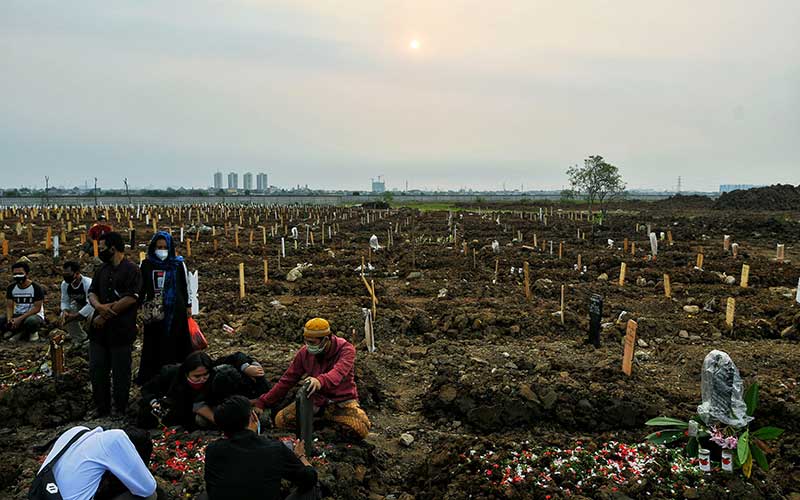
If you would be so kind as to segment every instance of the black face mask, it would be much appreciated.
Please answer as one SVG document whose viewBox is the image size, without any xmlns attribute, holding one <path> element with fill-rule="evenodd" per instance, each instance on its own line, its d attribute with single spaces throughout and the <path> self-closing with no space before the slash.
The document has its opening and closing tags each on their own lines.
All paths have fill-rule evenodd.
<svg viewBox="0 0 800 500">
<path fill-rule="evenodd" d="M 113 254 L 114 250 L 110 248 L 107 248 L 99 252 L 98 251 L 98 256 L 102 262 L 107 263 L 111 262 L 113 258 Z"/>
<path fill-rule="evenodd" d="M 15 283 L 20 284 L 24 283 L 25 282 L 27 278 L 26 275 L 14 275 L 13 278 Z"/>
<path fill-rule="evenodd" d="M 64 274 L 63 276 L 63 280 L 67 283 L 71 283 L 73 282 L 75 278 L 73 274 Z"/>
</svg>

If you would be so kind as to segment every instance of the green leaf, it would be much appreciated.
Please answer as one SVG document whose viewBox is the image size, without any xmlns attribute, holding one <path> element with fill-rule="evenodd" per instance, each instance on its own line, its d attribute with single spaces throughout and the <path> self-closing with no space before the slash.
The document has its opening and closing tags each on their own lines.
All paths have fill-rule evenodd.
<svg viewBox="0 0 800 500">
<path fill-rule="evenodd" d="M 752 433 L 752 437 L 757 438 L 763 440 L 770 440 L 775 439 L 781 435 L 785 430 L 775 427 L 771 427 L 767 426 L 758 429 Z"/>
<path fill-rule="evenodd" d="M 755 444 L 750 444 L 750 451 L 755 461 L 761 469 L 765 472 L 767 472 L 769 468 L 768 462 L 766 457 L 762 450 Z"/>
<path fill-rule="evenodd" d="M 737 452 L 738 459 L 741 464 L 745 464 L 750 456 L 749 437 L 749 430 L 743 433 L 738 439 Z"/>
<path fill-rule="evenodd" d="M 644 425 L 653 426 L 666 426 L 678 428 L 688 428 L 688 422 L 669 417 L 658 417 L 647 421 Z"/>
<path fill-rule="evenodd" d="M 745 394 L 744 399 L 746 403 L 747 409 L 746 414 L 751 417 L 754 414 L 758 404 L 759 398 L 759 387 L 758 383 L 754 383 L 749 386 Z"/>
<path fill-rule="evenodd" d="M 656 444 L 665 444 L 673 442 L 685 436 L 685 431 L 678 429 L 668 429 L 666 430 L 658 431 L 648 435 L 645 439 L 652 442 Z"/>
<path fill-rule="evenodd" d="M 696 437 L 690 437 L 688 442 L 686 448 L 687 455 L 691 458 L 696 458 L 698 455 L 699 447 L 699 443 Z"/>
</svg>

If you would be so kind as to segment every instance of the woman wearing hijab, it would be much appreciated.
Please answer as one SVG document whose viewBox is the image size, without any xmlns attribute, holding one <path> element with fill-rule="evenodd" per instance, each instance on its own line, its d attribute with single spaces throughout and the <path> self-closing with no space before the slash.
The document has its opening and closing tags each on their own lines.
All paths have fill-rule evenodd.
<svg viewBox="0 0 800 500">
<path fill-rule="evenodd" d="M 155 415 L 159 415 L 162 425 L 181 425 L 187 428 L 208 427 L 214 424 L 213 408 L 232 395 L 241 395 L 251 399 L 269 390 L 269 384 L 264 376 L 264 371 L 260 364 L 248 355 L 238 352 L 213 360 L 206 352 L 196 351 L 187 356 L 183 363 L 164 366 L 157 376 L 142 386 L 139 419 L 139 425 L 146 429 L 156 427 Z"/>
<path fill-rule="evenodd" d="M 159 373 L 162 366 L 174 363 L 181 363 L 192 351 L 191 339 L 188 326 L 188 319 L 191 315 L 191 306 L 188 288 L 186 268 L 182 257 L 176 255 L 172 238 L 169 233 L 161 231 L 154 235 L 149 245 L 146 259 L 141 263 L 142 286 L 139 300 L 143 302 L 144 334 L 140 365 L 136 381 L 140 385 L 146 383 Z"/>
</svg>

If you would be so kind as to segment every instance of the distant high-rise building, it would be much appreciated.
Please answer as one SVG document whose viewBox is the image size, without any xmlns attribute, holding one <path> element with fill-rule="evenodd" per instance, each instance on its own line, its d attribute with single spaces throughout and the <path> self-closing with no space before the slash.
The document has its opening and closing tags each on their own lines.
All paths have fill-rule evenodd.
<svg viewBox="0 0 800 500">
<path fill-rule="evenodd" d="M 238 190 L 238 174 L 235 172 L 230 172 L 228 175 L 228 189 L 231 190 Z"/>
<path fill-rule="evenodd" d="M 214 189 L 217 190 L 223 189 L 223 176 L 222 172 L 216 172 L 214 175 Z"/>
<path fill-rule="evenodd" d="M 372 178 L 372 192 L 375 193 L 384 193 L 385 191 L 385 181 L 382 176 L 378 176 L 378 178 L 376 179 Z"/>
<path fill-rule="evenodd" d="M 247 191 L 251 191 L 253 188 L 253 174 L 249 172 L 248 172 L 244 174 L 243 179 L 243 189 Z"/>
<path fill-rule="evenodd" d="M 263 173 L 258 173 L 256 179 L 257 191 L 267 191 L 268 187 L 268 179 L 267 174 Z"/>
</svg>

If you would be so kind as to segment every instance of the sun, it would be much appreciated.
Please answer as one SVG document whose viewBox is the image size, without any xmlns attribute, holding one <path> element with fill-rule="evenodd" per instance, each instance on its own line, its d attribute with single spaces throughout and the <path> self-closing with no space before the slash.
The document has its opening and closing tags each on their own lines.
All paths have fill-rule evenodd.
<svg viewBox="0 0 800 500">
<path fill-rule="evenodd" d="M 419 40 L 415 39 L 412 39 L 409 43 L 409 48 L 413 50 L 417 50 L 420 48 L 420 44 Z"/>
</svg>

